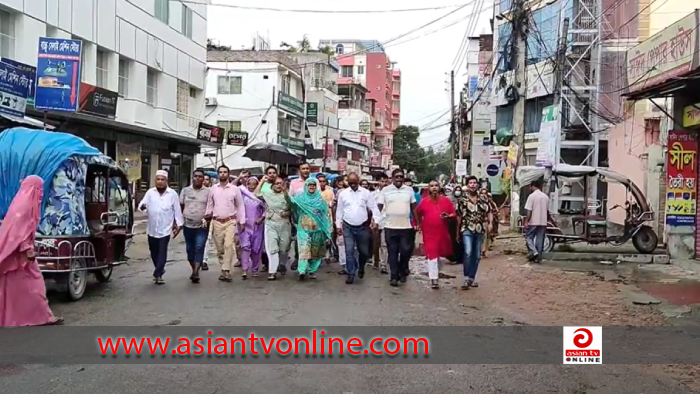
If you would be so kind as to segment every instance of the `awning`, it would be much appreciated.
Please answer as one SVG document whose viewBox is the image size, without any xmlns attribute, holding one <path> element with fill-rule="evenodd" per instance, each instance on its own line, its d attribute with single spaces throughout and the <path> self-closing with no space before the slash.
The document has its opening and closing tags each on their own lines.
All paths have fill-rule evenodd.
<svg viewBox="0 0 700 394">
<path fill-rule="evenodd" d="M 50 111 L 46 114 L 49 119 L 68 120 L 72 120 L 95 126 L 100 126 L 127 132 L 134 134 L 139 134 L 164 139 L 169 139 L 193 145 L 203 145 L 218 148 L 222 146 L 219 144 L 187 137 L 177 134 L 135 125 L 106 118 L 102 118 L 84 114 L 69 112 L 62 113 L 60 112 Z M 36 119 L 41 119 L 45 113 L 33 109 L 27 108 L 27 113 Z"/>
<path fill-rule="evenodd" d="M 10 115 L 0 114 L 0 117 L 13 122 L 22 124 L 38 128 L 44 128 L 44 127 L 48 130 L 53 130 L 56 128 L 48 124 L 44 125 L 44 123 L 33 118 L 25 116 L 21 118 Z"/>
<path fill-rule="evenodd" d="M 338 145 L 341 146 L 352 149 L 362 151 L 368 150 L 370 148 L 369 147 L 365 145 L 358 142 L 353 141 L 346 138 L 342 138 L 338 141 Z"/>
</svg>

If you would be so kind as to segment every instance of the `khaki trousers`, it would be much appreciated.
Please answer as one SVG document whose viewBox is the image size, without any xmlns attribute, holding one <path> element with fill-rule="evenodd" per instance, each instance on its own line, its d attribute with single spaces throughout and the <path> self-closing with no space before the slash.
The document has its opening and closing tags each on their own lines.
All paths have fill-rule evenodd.
<svg viewBox="0 0 700 394">
<path fill-rule="evenodd" d="M 221 270 L 230 272 L 237 261 L 236 246 L 237 225 L 235 220 L 230 220 L 227 222 L 223 223 L 213 220 L 212 223 L 213 236 L 219 261 L 221 265 Z"/>
</svg>

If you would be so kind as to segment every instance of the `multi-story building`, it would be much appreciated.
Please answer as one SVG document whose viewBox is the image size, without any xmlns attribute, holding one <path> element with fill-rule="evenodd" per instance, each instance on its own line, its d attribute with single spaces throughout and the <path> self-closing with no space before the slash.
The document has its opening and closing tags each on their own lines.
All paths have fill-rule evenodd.
<svg viewBox="0 0 700 394">
<path fill-rule="evenodd" d="M 141 169 L 140 192 L 153 185 L 155 170 L 168 168 L 172 187 L 180 187 L 189 183 L 194 155 L 200 152 L 200 146 L 213 143 L 197 140 L 199 123 L 203 114 L 207 20 L 207 9 L 205 5 L 175 0 L 72 0 L 50 1 L 26 0 L 0 0 L 0 57 L 36 67 L 40 37 L 52 38 L 58 43 L 72 39 L 82 41 L 80 89 L 87 92 L 95 86 L 115 93 L 105 93 L 118 97 L 115 112 L 99 117 L 78 112 L 38 111 L 28 104 L 26 114 L 38 118 L 45 118 L 61 130 L 79 135 L 104 153 L 119 161 L 122 150 L 128 143 L 130 152 L 130 166 L 138 165 Z M 141 151 L 140 157 L 133 153 L 135 148 Z"/>
<path fill-rule="evenodd" d="M 379 155 L 380 168 L 388 168 L 391 162 L 391 156 L 393 152 L 393 130 L 400 125 L 400 106 L 401 72 L 390 60 L 381 43 L 375 40 L 332 39 L 334 40 L 321 40 L 320 46 L 333 48 L 341 67 L 341 78 L 352 77 L 362 82 L 367 90 L 366 98 L 374 102 L 374 131 L 369 142 L 374 156 Z"/>
<path fill-rule="evenodd" d="M 208 71 L 206 89 L 206 123 L 218 126 L 226 132 L 225 147 L 219 152 L 214 150 L 200 154 L 197 158 L 197 166 L 207 168 L 214 167 L 222 163 L 231 168 L 233 173 L 246 169 L 260 172 L 267 163 L 254 161 L 242 156 L 246 153 L 245 140 L 250 145 L 260 142 L 280 143 L 301 156 L 306 154 L 304 125 L 305 109 L 303 95 L 302 75 L 296 61 L 283 52 L 276 51 L 228 50 L 212 50 L 207 53 L 207 63 Z M 247 133 L 247 138 L 239 137 Z"/>
<path fill-rule="evenodd" d="M 306 109 L 306 124 L 311 140 L 311 147 L 307 146 L 307 158 L 311 165 L 313 171 L 338 171 L 338 145 L 341 140 L 341 134 L 339 128 L 338 113 L 340 97 L 338 93 L 338 87 L 339 65 L 335 58 L 317 51 L 309 52 L 283 52 L 300 65 L 305 89 L 303 93 Z"/>
</svg>

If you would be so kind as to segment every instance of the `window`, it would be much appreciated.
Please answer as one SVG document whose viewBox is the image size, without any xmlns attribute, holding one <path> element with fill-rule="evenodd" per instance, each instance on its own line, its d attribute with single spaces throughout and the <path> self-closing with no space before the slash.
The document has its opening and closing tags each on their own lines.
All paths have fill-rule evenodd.
<svg viewBox="0 0 700 394">
<path fill-rule="evenodd" d="M 283 93 L 290 94 L 291 82 L 290 76 L 285 74 L 282 78 L 281 83 L 281 90 Z"/>
<path fill-rule="evenodd" d="M 361 65 L 357 67 L 357 74 L 360 75 L 364 75 L 365 73 L 365 66 Z"/>
<path fill-rule="evenodd" d="M 15 40 L 14 35 L 14 19 L 12 15 L 8 12 L 0 10 L 0 56 L 5 57 L 12 58 L 14 55 L 14 44 Z"/>
<path fill-rule="evenodd" d="M 399 101 L 397 100 L 393 100 L 392 103 L 392 108 L 395 109 L 399 109 Z"/>
<path fill-rule="evenodd" d="M 235 76 L 218 76 L 218 94 L 226 95 L 235 94 L 241 94 L 242 86 L 242 82 L 241 77 Z"/>
<path fill-rule="evenodd" d="M 108 55 L 105 51 L 97 49 L 96 66 L 96 84 L 98 87 L 107 88 L 109 78 L 108 71 Z"/>
<path fill-rule="evenodd" d="M 228 132 L 229 131 L 239 132 L 243 130 L 241 128 L 242 126 L 241 121 L 230 121 L 226 120 L 228 121 L 217 121 L 217 127 L 219 127 L 223 129 Z"/>
<path fill-rule="evenodd" d="M 157 104 L 158 82 L 157 80 L 158 76 L 156 71 L 148 67 L 147 76 L 147 102 L 149 105 L 156 106 Z"/>
<path fill-rule="evenodd" d="M 178 79 L 177 84 L 177 88 L 176 107 L 177 117 L 181 119 L 186 119 L 188 114 L 189 92 L 190 88 L 188 83 Z"/>
<path fill-rule="evenodd" d="M 344 52 L 344 46 L 342 44 L 338 44 L 335 49 L 335 53 L 339 55 L 342 55 Z"/>
<path fill-rule="evenodd" d="M 193 12 L 188 6 L 183 6 L 182 21 L 182 34 L 188 37 L 188 38 L 192 38 L 193 22 Z"/>
<path fill-rule="evenodd" d="M 169 23 L 169 4 L 170 0 L 155 0 L 154 16 L 158 19 L 165 23 Z"/>
<path fill-rule="evenodd" d="M 291 129 L 291 123 L 290 119 L 278 119 L 278 132 L 280 136 L 287 137 L 290 135 Z"/>
<path fill-rule="evenodd" d="M 396 81 L 392 83 L 393 89 L 393 91 L 400 91 L 400 83 Z"/>
<path fill-rule="evenodd" d="M 353 77 L 353 66 L 342 66 L 341 69 L 341 76 L 344 77 Z"/>
<path fill-rule="evenodd" d="M 119 59 L 119 73 L 118 88 L 118 92 L 121 97 L 128 97 L 128 93 L 129 69 L 129 60 L 125 59 Z"/>
<path fill-rule="evenodd" d="M 194 88 L 195 87 L 190 87 L 189 90 L 189 97 L 195 99 L 198 97 L 198 89 Z"/>
</svg>

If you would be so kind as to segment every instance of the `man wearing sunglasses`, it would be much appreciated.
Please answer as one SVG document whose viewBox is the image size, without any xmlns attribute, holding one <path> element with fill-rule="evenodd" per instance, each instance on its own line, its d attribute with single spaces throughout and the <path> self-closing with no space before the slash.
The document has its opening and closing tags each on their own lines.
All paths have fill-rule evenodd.
<svg viewBox="0 0 700 394">
<path fill-rule="evenodd" d="M 414 230 L 419 231 L 420 223 L 415 211 L 417 202 L 413 188 L 404 184 L 405 176 L 404 171 L 396 168 L 392 173 L 392 183 L 383 189 L 379 195 L 377 203 L 384 219 L 384 230 L 389 264 L 391 272 L 390 285 L 396 287 L 400 283 L 406 283 L 409 267 L 409 263 L 414 246 L 412 244 Z M 414 227 L 411 223 L 411 216 L 417 220 Z"/>
</svg>

